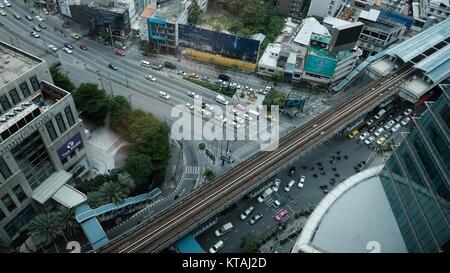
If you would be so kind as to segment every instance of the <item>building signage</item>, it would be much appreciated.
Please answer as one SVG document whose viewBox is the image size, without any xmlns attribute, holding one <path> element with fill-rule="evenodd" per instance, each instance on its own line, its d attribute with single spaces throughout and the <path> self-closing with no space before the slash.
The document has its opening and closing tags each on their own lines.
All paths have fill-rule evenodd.
<svg viewBox="0 0 450 273">
<path fill-rule="evenodd" d="M 53 112 L 49 112 L 45 115 L 43 115 L 33 121 L 25 126 L 25 127 L 21 129 L 2 143 L 0 147 L 0 156 L 3 156 L 4 153 L 10 150 L 18 145 L 22 143 L 22 141 L 34 132 L 40 128 L 45 126 L 45 123 L 52 119 L 54 117 L 54 113 Z"/>
<path fill-rule="evenodd" d="M 83 143 L 82 140 L 81 135 L 79 132 L 76 134 L 63 145 L 57 150 L 58 155 L 61 160 L 65 159 L 65 158 Z"/>
</svg>

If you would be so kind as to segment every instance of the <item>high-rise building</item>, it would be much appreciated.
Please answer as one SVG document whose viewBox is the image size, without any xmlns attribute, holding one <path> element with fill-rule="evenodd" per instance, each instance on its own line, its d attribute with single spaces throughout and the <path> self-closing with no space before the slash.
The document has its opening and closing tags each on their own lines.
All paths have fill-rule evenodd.
<svg viewBox="0 0 450 273">
<path fill-rule="evenodd" d="M 424 253 L 447 251 L 450 243 L 450 85 L 441 85 L 443 92 L 435 102 L 426 102 L 427 110 L 419 117 L 413 118 L 415 127 L 408 133 L 402 133 L 403 139 L 383 165 L 372 167 L 350 177 L 334 188 L 317 206 L 307 221 L 292 251 L 295 252 L 426 252 Z"/>
<path fill-rule="evenodd" d="M 309 17 L 312 16 L 316 16 L 324 18 L 326 16 L 335 16 L 342 6 L 343 2 L 342 0 L 311 0 L 307 16 Z"/>
<path fill-rule="evenodd" d="M 298 19 L 302 16 L 302 14 L 306 0 L 281 0 L 278 2 L 277 9 L 278 11 L 288 16 Z"/>
<path fill-rule="evenodd" d="M 39 58 L 0 41 L 0 239 L 8 245 L 17 238 L 36 214 L 49 209 L 59 204 L 71 208 L 85 201 L 86 196 L 68 184 L 72 177 L 84 174 L 89 171 L 89 163 L 87 151 L 85 146 L 86 138 L 84 126 L 77 114 L 73 99 L 70 93 L 53 85 L 47 62 Z"/>
</svg>

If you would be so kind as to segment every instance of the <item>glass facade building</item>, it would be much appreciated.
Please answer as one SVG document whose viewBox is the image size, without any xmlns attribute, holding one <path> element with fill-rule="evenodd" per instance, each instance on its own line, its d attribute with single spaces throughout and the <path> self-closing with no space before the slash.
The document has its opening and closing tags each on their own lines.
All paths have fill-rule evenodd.
<svg viewBox="0 0 450 273">
<path fill-rule="evenodd" d="M 420 118 L 414 120 L 416 127 L 408 134 L 403 134 L 404 140 L 394 151 L 379 176 L 406 245 L 409 252 L 440 252 L 445 244 L 450 240 L 450 86 L 442 85 L 443 93 L 436 102 L 426 102 L 427 109 Z"/>
</svg>

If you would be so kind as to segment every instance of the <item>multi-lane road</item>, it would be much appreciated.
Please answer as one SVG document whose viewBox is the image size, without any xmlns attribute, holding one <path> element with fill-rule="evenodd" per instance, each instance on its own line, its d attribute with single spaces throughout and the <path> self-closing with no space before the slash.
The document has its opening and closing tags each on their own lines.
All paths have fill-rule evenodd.
<svg viewBox="0 0 450 273">
<path fill-rule="evenodd" d="M 166 247 L 213 215 L 219 210 L 242 197 L 246 192 L 256 186 L 262 181 L 306 151 L 313 148 L 319 143 L 345 127 L 351 121 L 377 106 L 380 102 L 394 94 L 406 76 L 410 75 L 412 68 L 405 67 L 395 73 L 370 85 L 347 99 L 342 101 L 282 139 L 278 149 L 272 152 L 261 152 L 226 173 L 212 183 L 208 184 L 187 196 L 181 202 L 174 204 L 151 221 L 140 225 L 130 232 L 123 235 L 100 250 L 104 252 L 151 252 L 158 251 Z"/>
</svg>

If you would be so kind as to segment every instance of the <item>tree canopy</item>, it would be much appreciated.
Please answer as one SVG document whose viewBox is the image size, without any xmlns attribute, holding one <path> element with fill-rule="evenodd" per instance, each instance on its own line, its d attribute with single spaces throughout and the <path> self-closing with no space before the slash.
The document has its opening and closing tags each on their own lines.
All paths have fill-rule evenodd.
<svg viewBox="0 0 450 273">
<path fill-rule="evenodd" d="M 76 107 L 81 111 L 81 115 L 96 123 L 101 125 L 104 124 L 105 119 L 108 113 L 109 99 L 103 89 L 98 89 L 97 84 L 87 83 L 82 83 L 77 89 L 73 96 Z"/>
<path fill-rule="evenodd" d="M 119 130 L 126 127 L 126 121 L 128 120 L 128 116 L 131 111 L 132 111 L 132 108 L 129 102 L 125 97 L 121 96 L 115 96 L 110 100 L 109 105 L 109 120 L 110 126 L 113 130 L 117 132 Z"/>
<path fill-rule="evenodd" d="M 71 93 L 75 91 L 76 87 L 75 86 L 66 74 L 62 73 L 58 66 L 51 66 L 49 69 L 54 83 L 57 87 L 61 88 Z"/>
</svg>

